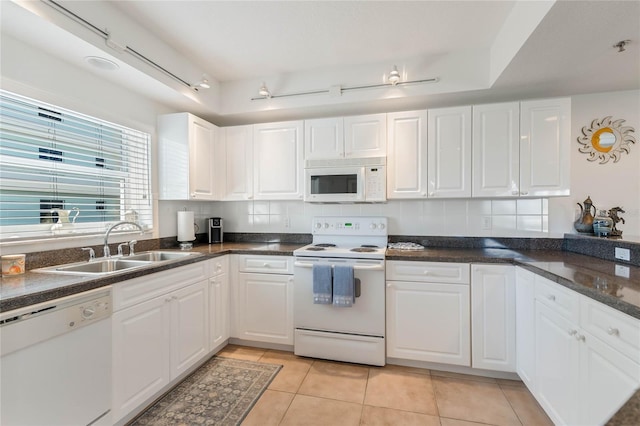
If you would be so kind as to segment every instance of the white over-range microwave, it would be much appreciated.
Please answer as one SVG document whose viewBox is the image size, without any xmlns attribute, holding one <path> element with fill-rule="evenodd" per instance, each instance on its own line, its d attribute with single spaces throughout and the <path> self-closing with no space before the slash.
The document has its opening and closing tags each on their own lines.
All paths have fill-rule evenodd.
<svg viewBox="0 0 640 426">
<path fill-rule="evenodd" d="M 304 201 L 311 202 L 341 203 L 358 202 L 386 202 L 386 157 L 372 157 L 370 158 L 361 158 L 326 160 L 307 160 L 305 164 L 305 190 Z"/>
</svg>

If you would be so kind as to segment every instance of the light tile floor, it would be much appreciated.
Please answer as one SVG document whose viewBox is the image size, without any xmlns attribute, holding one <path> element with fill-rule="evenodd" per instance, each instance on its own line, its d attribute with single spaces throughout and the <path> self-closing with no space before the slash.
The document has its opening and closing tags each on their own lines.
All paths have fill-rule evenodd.
<svg viewBox="0 0 640 426">
<path fill-rule="evenodd" d="M 388 425 L 410 426 L 415 425 L 430 426 L 525 425 L 544 426 L 553 424 L 526 388 L 522 382 L 465 375 L 398 366 L 372 367 L 298 357 L 289 352 L 230 345 L 217 354 L 221 356 L 284 365 L 281 370 L 244 421 L 242 426 L 296 425 L 341 426 L 359 425 L 376 426 Z"/>
</svg>

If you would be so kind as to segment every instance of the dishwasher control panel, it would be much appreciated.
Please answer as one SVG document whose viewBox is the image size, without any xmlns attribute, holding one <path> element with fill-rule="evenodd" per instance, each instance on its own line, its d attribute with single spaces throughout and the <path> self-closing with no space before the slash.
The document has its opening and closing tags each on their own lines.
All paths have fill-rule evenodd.
<svg viewBox="0 0 640 426">
<path fill-rule="evenodd" d="M 77 321 L 78 323 L 95 321 L 103 318 L 110 317 L 112 309 L 110 296 L 105 296 L 98 299 L 94 299 L 76 306 L 76 313 L 75 311 L 73 320 Z"/>
</svg>

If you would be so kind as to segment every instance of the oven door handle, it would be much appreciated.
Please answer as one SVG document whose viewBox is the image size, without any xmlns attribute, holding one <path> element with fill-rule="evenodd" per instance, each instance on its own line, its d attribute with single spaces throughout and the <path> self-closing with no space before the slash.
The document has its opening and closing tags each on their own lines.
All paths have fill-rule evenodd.
<svg viewBox="0 0 640 426">
<path fill-rule="evenodd" d="M 363 270 L 380 271 L 384 271 L 384 267 L 383 264 L 376 264 L 374 265 L 353 265 L 353 269 L 356 270 Z M 314 263 L 310 262 L 306 262 L 296 261 L 294 264 L 296 267 L 311 268 L 313 267 Z"/>
</svg>

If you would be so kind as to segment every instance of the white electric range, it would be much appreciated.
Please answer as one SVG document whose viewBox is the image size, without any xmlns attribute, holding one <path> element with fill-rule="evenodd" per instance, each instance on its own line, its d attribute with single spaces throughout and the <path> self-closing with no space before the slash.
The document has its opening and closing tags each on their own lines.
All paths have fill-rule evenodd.
<svg viewBox="0 0 640 426">
<path fill-rule="evenodd" d="M 294 351 L 296 355 L 381 366 L 385 364 L 385 263 L 384 259 L 387 242 L 387 219 L 383 217 L 315 217 L 312 222 L 313 243 L 294 251 L 295 260 L 294 275 L 294 324 L 295 328 Z M 353 267 L 355 286 L 355 303 L 348 308 L 329 304 L 315 304 L 313 296 L 313 265 L 344 265 Z"/>
</svg>

